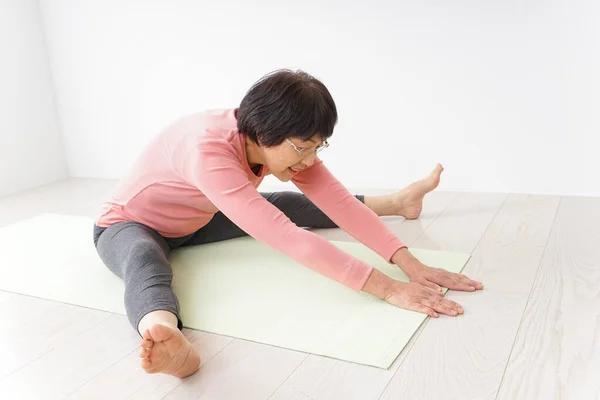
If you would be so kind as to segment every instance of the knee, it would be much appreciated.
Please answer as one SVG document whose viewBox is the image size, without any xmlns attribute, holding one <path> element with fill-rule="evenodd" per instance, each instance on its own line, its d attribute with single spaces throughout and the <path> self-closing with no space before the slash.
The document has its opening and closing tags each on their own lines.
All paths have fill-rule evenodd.
<svg viewBox="0 0 600 400">
<path fill-rule="evenodd" d="M 133 259 L 142 260 L 154 258 L 160 254 L 160 249 L 155 243 L 150 240 L 143 239 L 137 241 L 129 246 L 127 254 L 127 258 Z"/>
<path fill-rule="evenodd" d="M 170 286 L 173 276 L 172 269 L 168 261 L 167 256 L 157 244 L 149 241 L 139 241 L 130 248 L 122 260 L 122 270 L 124 274 L 124 279 L 127 286 L 133 286 L 140 291 L 155 286 Z"/>
<path fill-rule="evenodd" d="M 139 239 L 128 247 L 124 257 L 129 264 L 151 264 L 157 262 L 164 262 L 169 252 L 169 248 L 163 248 L 155 241 L 151 239 Z"/>
</svg>

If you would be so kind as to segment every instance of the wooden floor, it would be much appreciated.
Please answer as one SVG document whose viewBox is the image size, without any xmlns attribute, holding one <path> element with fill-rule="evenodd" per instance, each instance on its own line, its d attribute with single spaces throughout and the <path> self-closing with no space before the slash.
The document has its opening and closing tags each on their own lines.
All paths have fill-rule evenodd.
<svg viewBox="0 0 600 400">
<path fill-rule="evenodd" d="M 542 399 L 600 399 L 600 198 L 437 192 L 428 195 L 421 219 L 384 218 L 387 224 L 410 246 L 473 253 L 464 273 L 485 283 L 485 290 L 475 293 L 449 291 L 447 296 L 464 306 L 465 315 L 427 320 L 388 371 L 237 339 L 183 329 L 203 356 L 201 371 L 186 380 L 144 373 L 139 367 L 138 336 L 123 316 L 0 291 L 0 399 L 240 399 L 244 400 L 333 399 L 445 399 Z M 0 199 L 0 226 L 47 211 L 94 217 L 114 182 L 107 180 L 71 179 Z M 335 229 L 317 231 L 326 238 L 351 240 L 348 235 Z"/>
</svg>

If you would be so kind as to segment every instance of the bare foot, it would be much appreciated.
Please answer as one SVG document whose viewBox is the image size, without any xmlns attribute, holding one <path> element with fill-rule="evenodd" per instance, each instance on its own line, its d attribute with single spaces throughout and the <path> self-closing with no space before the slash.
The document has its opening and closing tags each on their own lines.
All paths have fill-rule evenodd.
<svg viewBox="0 0 600 400">
<path fill-rule="evenodd" d="M 200 366 L 200 357 L 196 348 L 192 345 L 178 328 L 169 324 L 158 323 L 153 325 L 145 331 L 141 343 L 140 357 L 142 358 L 141 363 L 141 367 L 149 374 L 162 373 L 175 376 L 179 378 L 184 378 L 196 372 Z"/>
<path fill-rule="evenodd" d="M 396 215 L 400 215 L 408 219 L 417 219 L 421 213 L 423 204 L 423 199 L 426 194 L 434 190 L 439 184 L 441 175 L 443 168 L 441 164 L 437 164 L 434 170 L 426 177 L 413 183 L 392 195 L 392 203 L 393 203 Z"/>
</svg>

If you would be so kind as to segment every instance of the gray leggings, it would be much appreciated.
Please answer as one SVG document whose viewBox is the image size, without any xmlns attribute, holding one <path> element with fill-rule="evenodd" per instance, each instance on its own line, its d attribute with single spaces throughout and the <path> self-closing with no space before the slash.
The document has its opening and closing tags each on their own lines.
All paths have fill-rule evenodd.
<svg viewBox="0 0 600 400">
<path fill-rule="evenodd" d="M 207 225 L 194 233 L 180 238 L 165 238 L 147 226 L 136 222 L 119 222 L 105 228 L 94 225 L 93 236 L 96 248 L 101 259 L 110 270 L 124 281 L 125 290 L 124 301 L 126 312 L 131 325 L 137 330 L 139 322 L 146 313 L 158 310 L 166 310 L 176 315 L 179 329 L 183 328 L 178 300 L 171 287 L 172 277 L 172 269 L 168 259 L 171 250 L 184 246 L 197 245 L 230 239 L 248 235 L 223 214 L 218 211 Z M 283 212 L 297 226 L 307 228 L 333 228 L 337 227 L 327 216 L 302 194 L 294 192 L 261 193 L 265 198 Z M 359 200 L 364 202 L 364 195 L 355 195 Z"/>
</svg>

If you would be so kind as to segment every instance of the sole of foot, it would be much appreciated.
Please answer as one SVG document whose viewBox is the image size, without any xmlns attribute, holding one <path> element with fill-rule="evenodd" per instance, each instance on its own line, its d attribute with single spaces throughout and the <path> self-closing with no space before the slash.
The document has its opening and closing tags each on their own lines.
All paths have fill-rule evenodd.
<svg viewBox="0 0 600 400">
<path fill-rule="evenodd" d="M 144 332 L 140 345 L 141 368 L 150 374 L 162 373 L 182 378 L 187 377 L 197 372 L 200 366 L 200 357 L 197 350 L 187 339 L 177 327 L 169 324 L 158 323 L 153 325 Z"/>
</svg>

